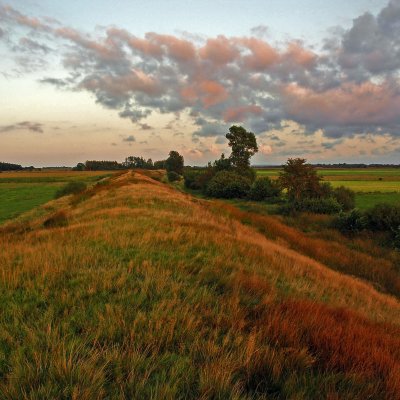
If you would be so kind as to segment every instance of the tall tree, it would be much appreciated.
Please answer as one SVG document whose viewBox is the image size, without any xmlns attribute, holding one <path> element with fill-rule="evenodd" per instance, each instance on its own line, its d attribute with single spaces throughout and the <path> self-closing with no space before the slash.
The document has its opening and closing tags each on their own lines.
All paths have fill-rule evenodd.
<svg viewBox="0 0 400 400">
<path fill-rule="evenodd" d="M 254 133 L 248 132 L 244 127 L 232 125 L 229 129 L 229 133 L 226 134 L 226 137 L 229 141 L 229 145 L 232 149 L 232 152 L 229 158 L 230 158 L 232 165 L 240 171 L 244 171 L 250 168 L 250 158 L 258 152 L 258 148 L 256 139 Z"/>
<path fill-rule="evenodd" d="M 324 188 L 320 183 L 321 179 L 317 174 L 316 169 L 311 164 L 307 164 L 305 159 L 299 158 L 294 159 L 290 158 L 283 167 L 283 171 L 279 177 L 279 181 L 282 188 L 287 190 L 288 197 L 292 201 L 298 201 L 304 198 L 309 198 L 318 197 L 323 194 Z"/>
<path fill-rule="evenodd" d="M 174 172 L 180 175 L 183 175 L 184 159 L 182 155 L 181 155 L 176 151 L 170 151 L 169 156 L 165 162 L 165 167 L 168 172 Z"/>
</svg>

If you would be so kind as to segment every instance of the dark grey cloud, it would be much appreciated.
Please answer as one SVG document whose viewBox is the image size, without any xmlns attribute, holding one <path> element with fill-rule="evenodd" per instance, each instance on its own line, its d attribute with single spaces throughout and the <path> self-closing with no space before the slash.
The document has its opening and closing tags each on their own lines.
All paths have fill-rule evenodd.
<svg viewBox="0 0 400 400">
<path fill-rule="evenodd" d="M 139 125 L 141 130 L 150 130 L 154 128 L 146 123 L 142 123 L 140 124 Z"/>
<path fill-rule="evenodd" d="M 43 133 L 43 124 L 35 122 L 28 121 L 24 121 L 15 124 L 3 126 L 0 126 L 0 133 L 10 132 L 15 131 L 26 131 L 26 130 L 37 133 Z"/>
<path fill-rule="evenodd" d="M 134 136 L 132 135 L 130 135 L 124 138 L 123 139 L 124 142 L 135 142 L 136 140 Z"/>
<path fill-rule="evenodd" d="M 55 86 L 59 88 L 65 87 L 69 84 L 67 82 L 62 79 L 56 78 L 43 78 L 39 80 L 39 82 L 45 84 L 49 84 Z"/>
<path fill-rule="evenodd" d="M 211 137 L 220 136 L 224 137 L 225 135 L 228 131 L 228 125 L 224 125 L 217 123 L 203 123 L 198 130 L 194 132 L 194 136 L 203 137 Z"/>
<path fill-rule="evenodd" d="M 323 142 L 322 145 L 324 148 L 328 150 L 333 149 L 338 145 L 342 143 L 343 143 L 343 139 L 339 139 L 328 142 Z"/>
<path fill-rule="evenodd" d="M 152 128 L 143 121 L 153 112 L 178 114 L 186 110 L 197 126 L 193 137 L 219 137 L 225 134 L 230 124 L 243 123 L 256 134 L 285 127 L 284 121 L 292 120 L 303 126 L 298 135 L 311 135 L 321 129 L 326 139 L 335 140 L 370 133 L 377 135 L 388 134 L 394 137 L 400 135 L 400 1 L 392 0 L 376 15 L 367 12 L 355 19 L 349 29 L 336 28 L 325 41 L 323 51 L 317 53 L 300 40 L 293 40 L 281 46 L 272 45 L 267 39 L 265 26 L 253 28 L 252 36 L 235 37 L 193 38 L 187 34 L 181 37 L 150 32 L 140 37 L 117 27 L 110 27 L 91 35 L 63 25 L 55 21 L 27 16 L 10 7 L 0 7 L 0 17 L 15 44 L 15 63 L 21 65 L 28 62 L 32 69 L 44 68 L 40 62 L 56 49 L 61 58 L 67 77 L 62 79 L 48 75 L 39 81 L 44 84 L 51 84 L 61 89 L 90 92 L 103 107 L 116 110 L 121 118 L 128 118 L 144 131 Z M 332 146 L 329 140 L 324 145 Z"/>
<path fill-rule="evenodd" d="M 40 43 L 32 39 L 26 37 L 22 37 L 21 39 L 20 37 L 18 44 L 14 49 L 14 51 L 18 52 L 18 51 L 34 53 L 39 53 L 46 54 L 52 51 L 50 47 L 42 43 Z"/>
</svg>

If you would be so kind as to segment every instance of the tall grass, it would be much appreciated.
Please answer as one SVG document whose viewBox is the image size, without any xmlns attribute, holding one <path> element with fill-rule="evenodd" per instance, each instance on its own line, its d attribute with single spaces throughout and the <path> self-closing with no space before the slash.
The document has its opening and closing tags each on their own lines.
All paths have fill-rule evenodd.
<svg viewBox="0 0 400 400">
<path fill-rule="evenodd" d="M 279 240 L 288 246 L 323 263 L 336 270 L 341 272 L 359 277 L 369 281 L 381 290 L 400 297 L 400 274 L 395 260 L 391 260 L 390 257 L 383 257 L 380 249 L 375 246 L 369 246 L 375 250 L 376 255 L 369 251 L 360 251 L 350 247 L 344 242 L 345 238 L 338 234 L 341 237 L 336 240 L 334 231 L 328 234 L 334 240 L 313 237 L 293 227 L 288 226 L 274 216 L 262 215 L 255 213 L 240 210 L 232 205 L 220 202 L 214 202 L 212 207 L 223 211 L 233 217 L 256 228 L 267 237 L 275 240 Z"/>
<path fill-rule="evenodd" d="M 109 184 L 95 185 L 87 197 L 63 198 L 52 202 L 47 214 L 27 220 L 25 229 L 14 223 L 6 224 L 0 231 L 0 398 L 10 399 L 288 399 L 334 398 L 347 399 L 399 399 L 399 349 L 400 303 L 394 298 L 378 292 L 371 285 L 334 271 L 286 246 L 269 240 L 254 228 L 240 223 L 231 211 L 209 202 L 195 199 L 138 173 L 128 173 L 110 179 Z M 68 225 L 47 227 L 43 224 L 58 211 L 66 213 Z"/>
</svg>

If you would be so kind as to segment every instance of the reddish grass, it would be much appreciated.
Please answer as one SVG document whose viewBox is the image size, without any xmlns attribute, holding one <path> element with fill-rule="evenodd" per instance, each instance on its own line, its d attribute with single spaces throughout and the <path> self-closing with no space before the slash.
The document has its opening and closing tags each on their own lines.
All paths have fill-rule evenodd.
<svg viewBox="0 0 400 400">
<path fill-rule="evenodd" d="M 377 257 L 350 248 L 345 244 L 311 237 L 295 228 L 287 226 L 276 217 L 257 214 L 241 210 L 231 205 L 221 202 L 213 202 L 213 206 L 233 217 L 241 221 L 249 224 L 257 228 L 260 232 L 273 239 L 279 239 L 292 248 L 327 265 L 333 269 L 365 279 L 371 282 L 379 289 L 400 297 L 400 278 L 399 274 L 396 270 L 393 262 L 378 255 Z"/>
<path fill-rule="evenodd" d="M 352 311 L 341 308 L 334 308 L 305 300 L 290 300 L 282 303 L 271 310 L 261 319 L 257 323 L 265 339 L 277 344 L 298 349 L 306 348 L 315 357 L 314 368 L 322 369 L 331 372 L 342 372 L 365 385 L 365 393 L 374 398 L 381 393 L 386 393 L 386 399 L 400 399 L 400 328 L 389 324 L 372 322 Z"/>
</svg>

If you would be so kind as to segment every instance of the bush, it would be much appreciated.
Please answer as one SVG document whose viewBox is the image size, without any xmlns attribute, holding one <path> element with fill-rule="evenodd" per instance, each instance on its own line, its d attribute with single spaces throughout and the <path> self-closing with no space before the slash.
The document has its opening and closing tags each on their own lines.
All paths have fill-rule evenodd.
<svg viewBox="0 0 400 400">
<path fill-rule="evenodd" d="M 62 210 L 61 210 L 52 214 L 43 222 L 43 226 L 47 228 L 63 227 L 68 225 L 68 220 L 66 212 Z"/>
<path fill-rule="evenodd" d="M 215 175 L 217 172 L 214 168 L 210 167 L 208 167 L 204 170 L 203 170 L 201 174 L 199 174 L 198 181 L 202 191 L 205 193 L 207 189 L 207 187 L 209 183 Z"/>
<path fill-rule="evenodd" d="M 339 204 L 335 198 L 330 197 L 328 198 L 306 198 L 299 201 L 292 203 L 296 211 L 304 211 L 313 213 L 324 214 L 334 214 L 340 212 L 341 208 L 340 204 Z"/>
<path fill-rule="evenodd" d="M 341 186 L 334 189 L 332 195 L 333 193 L 333 196 L 340 205 L 343 211 L 348 211 L 354 209 L 355 205 L 355 194 L 352 190 L 347 188 L 343 186 Z"/>
<path fill-rule="evenodd" d="M 248 167 L 250 168 L 242 169 L 236 169 L 236 173 L 246 178 L 252 183 L 256 180 L 257 174 L 254 168 Z"/>
<path fill-rule="evenodd" d="M 229 171 L 220 171 L 212 178 L 207 186 L 206 193 L 209 196 L 219 198 L 242 198 L 246 197 L 250 189 L 250 181 L 246 178 L 233 172 Z"/>
<path fill-rule="evenodd" d="M 342 213 L 333 220 L 333 227 L 339 230 L 343 233 L 353 234 L 357 233 L 361 231 L 366 228 L 366 223 L 364 215 L 361 211 L 355 209 L 348 213 Z"/>
<path fill-rule="evenodd" d="M 267 177 L 263 177 L 255 180 L 250 189 L 249 194 L 249 199 L 256 201 L 261 201 L 269 199 L 275 199 L 279 196 L 281 191 L 278 185 Z"/>
<path fill-rule="evenodd" d="M 86 190 L 87 187 L 85 183 L 83 182 L 76 181 L 72 181 L 67 184 L 63 187 L 58 190 L 55 195 L 55 198 L 59 198 L 68 195 L 81 193 Z"/>
<path fill-rule="evenodd" d="M 189 189 L 195 190 L 199 190 L 202 189 L 202 186 L 200 178 L 203 173 L 204 175 L 204 170 L 188 169 L 187 168 L 184 172 L 184 186 Z"/>
<path fill-rule="evenodd" d="M 393 233 L 397 232 L 400 226 L 400 206 L 383 203 L 376 205 L 372 208 L 366 211 L 365 215 L 367 227 L 367 229 L 374 231 L 384 231 Z"/>
<path fill-rule="evenodd" d="M 179 174 L 173 171 L 168 171 L 167 174 L 168 181 L 171 182 L 179 181 L 181 177 Z"/>
</svg>

